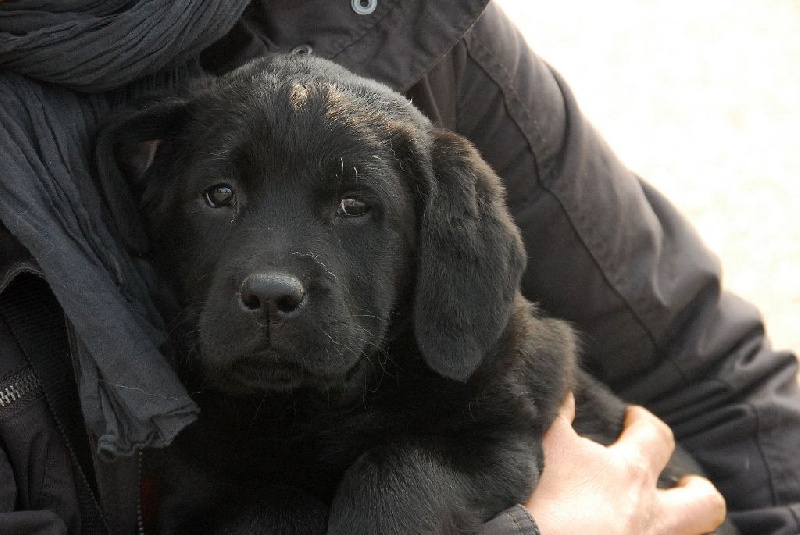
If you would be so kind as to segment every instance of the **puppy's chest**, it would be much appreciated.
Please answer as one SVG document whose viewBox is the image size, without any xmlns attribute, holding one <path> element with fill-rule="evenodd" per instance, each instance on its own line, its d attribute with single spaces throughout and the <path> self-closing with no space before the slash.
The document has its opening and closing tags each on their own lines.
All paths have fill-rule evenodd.
<svg viewBox="0 0 800 535">
<path fill-rule="evenodd" d="M 307 489 L 320 496 L 332 493 L 345 470 L 364 452 L 382 443 L 390 442 L 397 436 L 413 431 L 401 415 L 394 414 L 384 406 L 356 406 L 337 409 L 265 401 L 249 410 L 231 407 L 204 407 L 204 416 L 184 434 L 178 444 L 182 456 L 201 470 L 211 467 L 228 478 L 241 481 L 251 479 L 277 481 Z"/>
<path fill-rule="evenodd" d="M 225 402 L 204 405 L 201 419 L 180 436 L 178 443 L 181 456 L 200 470 L 215 472 L 233 480 L 270 480 L 304 488 L 321 497 L 331 496 L 343 474 L 361 454 L 375 447 L 400 441 L 416 436 L 435 436 L 458 422 L 464 423 L 462 401 L 449 403 L 427 396 L 381 396 L 368 400 L 360 400 L 345 407 L 333 407 L 318 403 L 266 400 L 252 402 L 245 405 Z"/>
</svg>

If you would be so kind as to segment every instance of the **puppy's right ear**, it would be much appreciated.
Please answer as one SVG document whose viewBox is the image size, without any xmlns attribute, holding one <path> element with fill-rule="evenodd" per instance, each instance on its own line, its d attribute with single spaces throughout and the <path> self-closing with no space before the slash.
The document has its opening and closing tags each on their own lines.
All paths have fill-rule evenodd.
<svg viewBox="0 0 800 535">
<path fill-rule="evenodd" d="M 95 157 L 98 171 L 97 185 L 107 211 L 109 222 L 117 234 L 117 238 L 136 254 L 144 254 L 148 248 L 148 239 L 138 211 L 142 193 L 146 186 L 149 171 L 158 156 L 159 148 L 165 140 L 173 139 L 188 120 L 189 114 L 187 101 L 175 97 L 143 103 L 138 108 L 117 112 L 99 131 L 96 143 Z"/>
<path fill-rule="evenodd" d="M 418 261 L 414 302 L 414 329 L 417 341 L 427 364 L 441 375 L 459 381 L 468 380 L 503 333 L 514 308 L 521 277 L 527 260 L 519 232 L 508 211 L 501 180 L 481 157 L 476 148 L 464 138 L 448 131 L 438 130 L 433 132 L 429 170 L 420 172 L 424 202 L 419 227 Z"/>
</svg>

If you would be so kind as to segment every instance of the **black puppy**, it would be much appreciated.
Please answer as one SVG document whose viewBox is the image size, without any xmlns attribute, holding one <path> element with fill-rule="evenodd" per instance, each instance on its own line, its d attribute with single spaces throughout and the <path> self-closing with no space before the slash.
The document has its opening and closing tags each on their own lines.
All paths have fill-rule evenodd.
<svg viewBox="0 0 800 535">
<path fill-rule="evenodd" d="M 595 390 L 579 385 L 574 334 L 563 322 L 542 317 L 518 292 L 525 256 L 519 234 L 507 212 L 499 179 L 465 139 L 435 128 L 402 96 L 320 59 L 293 56 L 256 61 L 224 77 L 200 82 L 179 96 L 155 100 L 120 115 L 101 135 L 97 152 L 111 212 L 133 249 L 147 254 L 177 296 L 175 340 L 178 350 L 174 365 L 203 410 L 200 419 L 181 434 L 165 456 L 159 526 L 161 532 L 227 532 L 373 534 L 472 533 L 495 514 L 528 498 L 542 469 L 541 440 L 569 389 L 581 388 L 580 400 Z M 619 432 L 624 405 L 602 392 L 600 432 L 609 442 Z M 131 225 L 130 202 L 141 208 L 144 230 Z"/>
</svg>

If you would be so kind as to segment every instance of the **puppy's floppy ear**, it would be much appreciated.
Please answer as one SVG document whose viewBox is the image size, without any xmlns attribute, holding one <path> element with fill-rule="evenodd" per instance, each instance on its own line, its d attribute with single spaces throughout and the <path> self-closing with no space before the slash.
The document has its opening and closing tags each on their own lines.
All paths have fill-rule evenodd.
<svg viewBox="0 0 800 535">
<path fill-rule="evenodd" d="M 415 336 L 428 365 L 443 376 L 460 381 L 466 381 L 480 364 L 485 354 L 498 340 L 508 321 L 526 262 L 523 244 L 518 231 L 506 209 L 504 194 L 499 178 L 468 141 L 453 133 L 435 130 L 431 151 L 431 177 L 427 186 L 419 233 L 417 277 L 414 301 L 414 322 Z"/>
<path fill-rule="evenodd" d="M 153 164 L 162 141 L 174 137 L 189 116 L 187 101 L 176 98 L 168 98 L 140 103 L 138 108 L 116 113 L 99 131 L 95 147 L 95 155 L 98 172 L 97 180 L 110 220 L 120 240 L 131 250 L 139 254 L 146 252 L 149 243 L 137 210 L 147 177 L 147 172 Z"/>
</svg>

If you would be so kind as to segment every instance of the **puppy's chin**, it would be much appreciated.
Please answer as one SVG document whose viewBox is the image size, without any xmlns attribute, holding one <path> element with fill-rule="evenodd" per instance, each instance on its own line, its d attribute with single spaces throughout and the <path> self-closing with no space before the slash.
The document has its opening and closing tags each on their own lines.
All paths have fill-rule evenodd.
<svg viewBox="0 0 800 535">
<path fill-rule="evenodd" d="M 206 369 L 206 375 L 213 386 L 221 392 L 232 395 L 241 396 L 274 392 L 284 392 L 301 388 L 310 381 L 311 377 L 302 367 L 291 363 L 271 362 L 265 362 L 261 359 L 243 358 L 235 361 L 223 368 Z"/>
<path fill-rule="evenodd" d="M 328 374 L 315 374 L 295 363 L 247 357 L 236 360 L 224 367 L 206 368 L 204 374 L 208 382 L 216 391 L 236 397 L 298 391 L 314 391 L 344 399 L 349 398 L 354 393 L 361 395 L 372 380 L 373 370 L 366 359 L 359 360 L 349 369 L 342 373 Z"/>
</svg>

